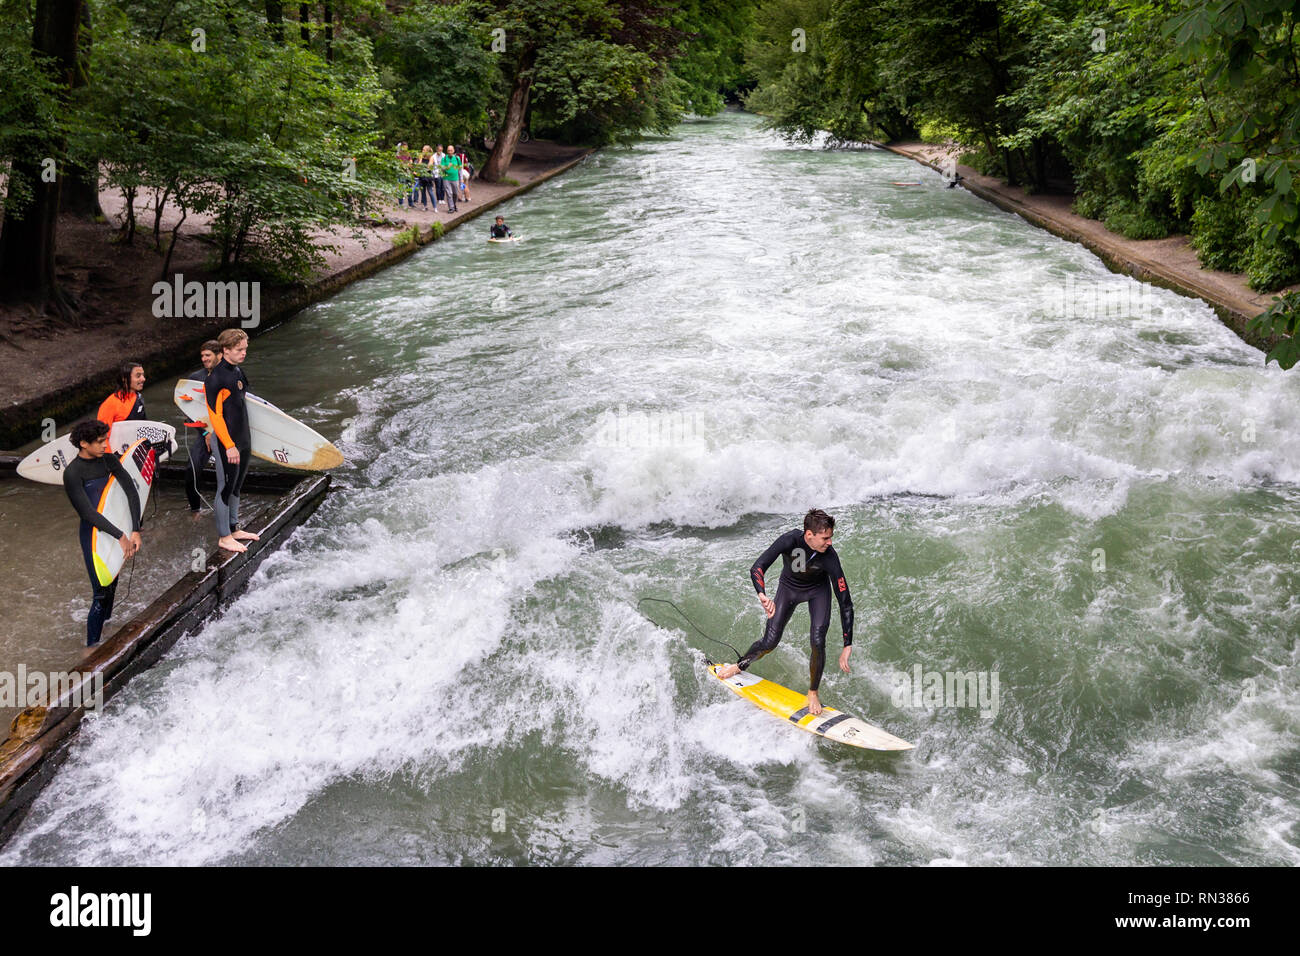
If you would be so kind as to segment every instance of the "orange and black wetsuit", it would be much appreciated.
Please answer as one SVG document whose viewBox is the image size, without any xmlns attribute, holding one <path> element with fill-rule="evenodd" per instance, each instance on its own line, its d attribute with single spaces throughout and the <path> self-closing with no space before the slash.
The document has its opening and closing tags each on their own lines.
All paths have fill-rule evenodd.
<svg viewBox="0 0 1300 956">
<path fill-rule="evenodd" d="M 840 561 L 832 546 L 819 553 L 806 543 L 803 530 L 798 528 L 782 535 L 763 553 L 750 569 L 751 582 L 758 594 L 765 594 L 765 573 L 779 555 L 784 559 L 775 602 L 775 613 L 768 621 L 763 635 L 738 662 L 743 670 L 776 647 L 796 607 L 805 601 L 809 603 L 811 652 L 810 663 L 810 689 L 818 690 L 825 662 L 825 637 L 829 622 L 831 592 L 835 593 L 840 609 L 844 646 L 851 646 L 854 615 L 851 597 Z"/>
<path fill-rule="evenodd" d="M 64 490 L 80 518 L 79 538 L 87 571 L 92 585 L 93 595 L 87 619 L 87 646 L 94 646 L 99 642 L 104 622 L 112 615 L 117 578 L 105 586 L 99 583 L 94 566 L 92 546 L 92 531 L 96 528 L 118 540 L 126 533 L 97 511 L 97 506 L 110 477 L 115 477 L 127 495 L 132 524 L 130 531 L 139 531 L 141 521 L 139 497 L 134 483 L 117 457 L 110 452 L 98 458 L 88 459 L 77 456 L 63 471 Z"/>
<path fill-rule="evenodd" d="M 142 420 L 147 419 L 141 394 L 133 390 L 124 392 L 118 391 L 107 397 L 101 404 L 97 413 L 97 419 L 110 426 L 119 421 Z M 122 452 L 125 448 L 120 448 L 115 451 Z"/>
<path fill-rule="evenodd" d="M 212 450 L 216 459 L 217 495 L 213 503 L 218 532 L 223 538 L 237 529 L 239 496 L 251 459 L 251 436 L 246 404 L 248 381 L 242 369 L 231 365 L 223 358 L 210 372 L 204 385 L 210 425 L 215 442 Z M 226 453 L 231 448 L 238 449 L 240 459 L 238 465 L 229 463 Z"/>
</svg>

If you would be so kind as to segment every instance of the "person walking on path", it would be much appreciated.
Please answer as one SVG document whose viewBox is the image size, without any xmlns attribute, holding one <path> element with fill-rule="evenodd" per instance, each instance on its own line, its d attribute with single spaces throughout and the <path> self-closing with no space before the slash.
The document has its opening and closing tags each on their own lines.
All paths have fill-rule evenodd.
<svg viewBox="0 0 1300 956">
<path fill-rule="evenodd" d="M 459 158 L 455 153 L 453 146 L 449 146 L 448 151 L 442 161 L 443 176 L 446 181 L 446 190 L 448 202 L 448 212 L 458 212 L 456 201 L 456 190 L 460 181 L 461 165 Z"/>
<path fill-rule="evenodd" d="M 431 165 L 434 172 L 435 181 L 435 196 L 434 211 L 437 212 L 437 203 L 445 200 L 445 181 L 443 177 L 442 163 L 445 156 L 442 146 L 438 145 L 432 157 Z"/>
<path fill-rule="evenodd" d="M 417 165 L 419 191 L 423 210 L 428 210 L 431 196 L 433 200 L 434 213 L 437 211 L 437 200 L 434 181 L 433 150 L 431 146 L 425 145 L 422 149 Z"/>
</svg>

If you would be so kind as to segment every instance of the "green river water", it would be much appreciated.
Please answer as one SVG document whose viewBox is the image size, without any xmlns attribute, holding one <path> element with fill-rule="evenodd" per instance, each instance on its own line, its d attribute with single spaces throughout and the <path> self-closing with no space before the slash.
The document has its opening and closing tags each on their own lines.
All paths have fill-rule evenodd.
<svg viewBox="0 0 1300 956">
<path fill-rule="evenodd" d="M 0 863 L 151 864 L 465 863 L 1300 864 L 1300 714 L 1296 635 L 1300 627 L 1300 374 L 1282 374 L 1220 324 L 1207 305 L 1109 273 L 1096 258 L 883 151 L 791 148 L 730 112 L 628 148 L 610 149 L 501 209 L 524 243 L 489 246 L 485 217 L 253 342 L 246 367 L 253 389 L 337 440 L 349 459 L 321 511 L 258 571 L 248 591 L 222 619 L 191 635 L 84 727 L 71 755 L 4 852 Z M 760 634 L 761 614 L 746 573 L 755 556 L 814 505 L 830 510 L 858 614 L 851 676 L 832 666 L 840 645 L 833 613 L 823 698 L 917 744 L 909 754 L 862 753 L 817 739 L 746 705 L 704 674 L 702 655 L 727 656 L 651 596 L 672 599 L 702 631 L 744 648 Z M 984 708 L 912 695 L 916 673 L 996 676 L 997 695 Z M 808 612 L 798 611 L 780 646 L 754 672 L 806 688 Z"/>
</svg>

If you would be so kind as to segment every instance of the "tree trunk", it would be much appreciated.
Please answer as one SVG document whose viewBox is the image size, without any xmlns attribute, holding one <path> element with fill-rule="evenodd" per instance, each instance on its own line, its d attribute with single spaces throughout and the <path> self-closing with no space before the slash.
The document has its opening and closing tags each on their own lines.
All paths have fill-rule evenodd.
<svg viewBox="0 0 1300 956">
<path fill-rule="evenodd" d="M 311 34 L 309 26 L 310 22 L 310 5 L 306 3 L 300 3 L 299 9 L 300 35 L 302 42 L 304 46 L 310 46 Z"/>
<path fill-rule="evenodd" d="M 61 179 L 57 174 L 50 183 L 42 178 L 46 158 L 58 159 L 63 145 L 60 140 L 37 133 L 22 138 L 13 151 L 11 177 L 26 177 L 33 185 L 33 201 L 18 215 L 6 214 L 0 236 L 0 297 L 33 301 L 55 306 L 66 320 L 72 317 L 68 300 L 59 289 L 55 277 L 55 250 Z M 76 62 L 82 0 L 38 0 L 34 13 L 33 49 L 36 54 L 50 58 L 47 66 L 57 84 L 65 93 L 71 88 Z"/>
<path fill-rule="evenodd" d="M 180 218 L 172 229 L 170 242 L 162 268 L 159 281 L 167 281 L 170 270 L 170 265 L 180 229 L 188 215 L 187 207 L 183 199 L 178 195 L 179 205 L 181 212 Z"/>
<path fill-rule="evenodd" d="M 327 63 L 333 63 L 333 40 L 334 36 L 333 19 L 333 6 L 331 0 L 325 0 L 323 11 L 323 20 L 325 27 L 324 35 L 325 39 L 326 59 Z"/>
<path fill-rule="evenodd" d="M 492 151 L 478 177 L 488 182 L 500 182 L 505 175 L 513 158 L 526 117 L 529 94 L 532 80 L 532 67 L 535 54 L 531 50 L 526 56 L 524 65 L 517 73 L 502 126 L 498 132 Z"/>
<path fill-rule="evenodd" d="M 69 164 L 68 175 L 63 184 L 61 195 L 61 207 L 64 212 L 87 219 L 94 219 L 103 215 L 99 202 L 98 175 L 98 160 L 92 159 L 84 165 Z M 92 37 L 89 3 L 83 3 L 81 17 L 78 55 L 72 83 L 73 95 L 88 85 Z"/>
<path fill-rule="evenodd" d="M 154 196 L 155 203 L 153 233 L 156 251 L 161 252 L 160 226 L 163 213 L 172 191 L 172 183 L 169 183 L 161 193 L 155 189 Z"/>
<path fill-rule="evenodd" d="M 265 0 L 266 15 L 273 39 L 278 43 L 284 44 L 283 8 L 281 0 Z"/>
<path fill-rule="evenodd" d="M 125 211 L 125 217 L 122 227 L 123 238 L 122 243 L 126 245 L 132 245 L 136 229 L 136 219 L 134 207 L 134 202 L 137 192 L 137 187 L 133 185 L 124 189 Z"/>
</svg>

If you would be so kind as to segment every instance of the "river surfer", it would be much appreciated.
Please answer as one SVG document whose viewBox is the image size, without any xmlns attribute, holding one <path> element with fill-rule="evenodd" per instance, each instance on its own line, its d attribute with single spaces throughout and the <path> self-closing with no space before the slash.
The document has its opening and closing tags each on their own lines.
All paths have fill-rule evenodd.
<svg viewBox="0 0 1300 956">
<path fill-rule="evenodd" d="M 189 466 L 187 471 L 185 491 L 192 513 L 197 516 L 200 511 L 202 499 L 198 487 L 198 482 L 205 465 L 211 456 L 211 439 L 208 430 L 208 424 L 206 420 L 191 422 L 186 426 L 195 429 L 197 437 L 191 444 L 189 452 Z M 216 340 L 208 340 L 202 344 L 200 352 L 201 367 L 187 375 L 188 379 L 199 382 L 205 382 L 212 368 L 220 361 L 222 350 Z"/>
<path fill-rule="evenodd" d="M 222 350 L 222 358 L 209 372 L 205 385 L 208 420 L 220 446 L 214 448 L 217 459 L 217 494 L 213 501 L 214 514 L 219 536 L 218 547 L 235 552 L 244 552 L 248 549 L 240 542 L 259 539 L 259 535 L 237 529 L 239 498 L 251 459 L 251 433 L 246 404 L 248 381 L 240 366 L 246 359 L 248 347 L 248 334 L 239 329 L 227 329 L 218 336 L 217 341 Z"/>
<path fill-rule="evenodd" d="M 145 383 L 145 374 L 140 363 L 128 360 L 119 367 L 118 388 L 100 404 L 97 414 L 97 419 L 110 427 L 117 422 L 131 420 L 143 420 L 147 418 L 141 394 Z"/>
<path fill-rule="evenodd" d="M 100 583 L 95 570 L 92 531 L 97 529 L 119 540 L 126 559 L 131 557 L 141 548 L 141 507 L 135 484 L 118 458 L 108 450 L 109 426 L 102 421 L 94 420 L 79 423 L 72 428 L 70 438 L 79 453 L 63 471 L 64 489 L 80 519 L 79 538 L 92 589 L 92 599 L 87 618 L 87 647 L 95 647 L 100 640 L 104 623 L 112 614 L 117 578 L 105 585 Z M 94 503 L 100 499 L 111 476 L 116 479 L 127 495 L 132 525 L 130 531 L 119 529 L 98 511 Z"/>
<path fill-rule="evenodd" d="M 825 637 L 829 623 L 831 591 L 835 594 L 839 606 L 843 636 L 843 648 L 838 661 L 841 670 L 848 674 L 854 615 L 850 592 L 837 554 L 832 545 L 834 519 L 821 509 L 813 509 L 806 514 L 802 531 L 796 529 L 781 535 L 750 568 L 750 578 L 768 619 L 763 636 L 755 642 L 737 664 L 724 665 L 716 674 L 725 680 L 746 669 L 776 647 L 796 607 L 803 602 L 809 603 L 811 652 L 808 711 L 815 716 L 823 711 L 818 692 L 825 661 Z M 765 593 L 765 573 L 779 555 L 784 559 L 775 601 Z"/>
<path fill-rule="evenodd" d="M 505 239 L 513 236 L 513 234 L 502 216 L 496 216 L 494 225 L 490 227 L 490 238 L 495 239 Z"/>
</svg>

